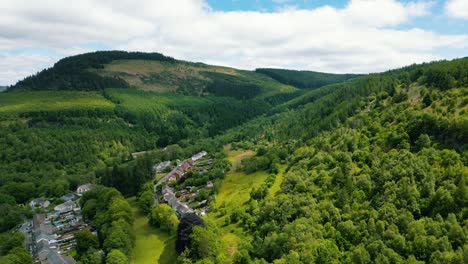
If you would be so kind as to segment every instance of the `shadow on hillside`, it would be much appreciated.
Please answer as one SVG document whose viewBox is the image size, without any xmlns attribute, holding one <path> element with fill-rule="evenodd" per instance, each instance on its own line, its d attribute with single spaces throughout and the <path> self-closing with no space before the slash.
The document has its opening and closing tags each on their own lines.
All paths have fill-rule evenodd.
<svg viewBox="0 0 468 264">
<path fill-rule="evenodd" d="M 177 258 L 177 254 L 175 250 L 175 237 L 172 238 L 167 240 L 166 239 L 165 244 L 164 251 L 162 252 L 158 261 L 159 264 L 171 264 L 175 263 Z"/>
</svg>

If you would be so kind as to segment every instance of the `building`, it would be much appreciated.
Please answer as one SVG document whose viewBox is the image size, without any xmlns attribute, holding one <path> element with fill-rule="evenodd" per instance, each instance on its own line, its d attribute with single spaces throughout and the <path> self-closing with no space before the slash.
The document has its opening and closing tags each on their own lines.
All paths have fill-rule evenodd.
<svg viewBox="0 0 468 264">
<path fill-rule="evenodd" d="M 54 210 L 59 213 L 66 213 L 72 211 L 79 206 L 73 201 L 68 201 L 54 207 Z"/>
<path fill-rule="evenodd" d="M 164 186 L 162 190 L 162 195 L 165 202 L 172 207 L 177 215 L 181 216 L 186 213 L 192 213 L 193 211 L 189 206 L 179 201 L 176 197 L 173 189 L 167 186 Z"/>
<path fill-rule="evenodd" d="M 194 161 L 190 159 L 186 160 L 185 160 L 182 162 L 175 168 L 165 176 L 165 180 L 166 182 L 175 181 L 179 179 L 186 173 L 194 166 Z"/>
<path fill-rule="evenodd" d="M 61 196 L 61 199 L 65 201 L 74 201 L 76 199 L 76 195 L 74 193 L 71 193 Z"/>
<path fill-rule="evenodd" d="M 207 188 L 213 188 L 214 186 L 213 182 L 212 181 L 208 181 L 206 185 Z"/>
<path fill-rule="evenodd" d="M 41 241 L 41 242 L 36 244 L 36 247 L 38 258 L 41 264 L 72 264 L 76 263 L 74 259 L 70 256 L 62 255 L 56 250 L 56 246 L 52 246 L 49 242 L 45 241 Z"/>
<path fill-rule="evenodd" d="M 31 201 L 29 204 L 31 207 L 32 208 L 45 208 L 49 206 L 50 204 L 50 203 L 46 198 L 42 197 L 38 198 L 37 198 Z"/>
<path fill-rule="evenodd" d="M 165 161 L 154 165 L 153 168 L 153 172 L 161 172 L 169 166 L 170 166 L 171 162 L 169 161 Z"/>
<path fill-rule="evenodd" d="M 207 152 L 206 151 L 202 151 L 198 153 L 194 155 L 193 155 L 191 159 L 194 161 L 196 161 L 202 158 L 207 155 Z"/>
<path fill-rule="evenodd" d="M 91 190 L 92 189 L 92 185 L 91 183 L 88 183 L 81 185 L 77 187 L 76 193 L 79 195 L 80 195 Z"/>
</svg>

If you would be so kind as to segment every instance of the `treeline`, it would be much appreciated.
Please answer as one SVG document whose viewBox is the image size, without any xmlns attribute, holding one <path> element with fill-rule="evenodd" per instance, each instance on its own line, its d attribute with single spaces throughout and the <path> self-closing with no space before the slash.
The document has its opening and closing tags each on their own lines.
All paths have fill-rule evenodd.
<svg viewBox="0 0 468 264">
<path fill-rule="evenodd" d="M 242 78 L 241 76 L 235 76 L 233 75 L 215 72 L 203 72 L 203 74 L 210 78 L 212 80 L 207 84 L 206 91 L 214 95 L 218 96 L 222 96 L 233 97 L 237 99 L 250 99 L 258 95 L 262 92 L 261 86 L 257 84 L 246 78 Z"/>
<path fill-rule="evenodd" d="M 102 263 L 100 249 L 104 251 L 107 262 L 114 258 L 121 259 L 121 262 L 111 262 L 114 263 L 127 263 L 131 257 L 135 238 L 132 226 L 134 219 L 133 212 L 131 206 L 116 189 L 98 185 L 90 191 L 85 193 L 80 200 L 80 205 L 82 209 L 82 213 L 86 220 L 90 220 L 98 232 L 98 240 L 96 241 L 95 237 L 86 230 L 78 234 L 77 239 L 77 251 L 78 259 L 85 263 Z"/>
<path fill-rule="evenodd" d="M 343 82 L 348 80 L 357 78 L 363 76 L 359 74 L 336 74 L 308 71 L 289 70 L 283 69 L 263 68 L 259 68 L 255 70 L 255 71 L 266 75 L 284 84 L 291 85 L 303 89 L 309 89 L 316 88 L 327 85 L 335 83 Z"/>
<path fill-rule="evenodd" d="M 136 160 L 117 165 L 96 171 L 96 177 L 100 179 L 100 183 L 106 186 L 113 187 L 120 191 L 124 196 L 132 196 L 138 193 L 144 183 L 153 179 L 152 165 L 154 164 L 152 158 L 148 155 L 138 156 Z"/>
<path fill-rule="evenodd" d="M 8 90 L 101 90 L 110 87 L 116 87 L 125 88 L 130 86 L 125 80 L 118 77 L 113 77 L 101 76 L 91 70 L 94 69 L 102 69 L 104 65 L 116 60 L 153 60 L 171 62 L 175 62 L 175 59 L 163 55 L 158 53 L 128 52 L 122 51 L 99 51 L 68 57 L 60 60 L 51 68 L 43 70 L 35 75 L 30 76 L 10 87 Z"/>
<path fill-rule="evenodd" d="M 24 247 L 25 238 L 23 234 L 17 231 L 14 231 L 10 233 L 0 233 L 0 263 L 13 264 L 19 263 L 24 264 L 32 264 L 33 262 L 32 256 L 29 253 Z"/>
<path fill-rule="evenodd" d="M 286 133 L 279 129 L 274 133 L 263 132 L 254 134 L 254 138 L 244 138 L 241 144 L 276 145 L 287 150 L 290 162 L 279 192 L 274 196 L 268 195 L 268 184 L 252 190 L 250 201 L 242 207 L 235 209 L 229 217 L 229 222 L 242 226 L 247 234 L 252 234 L 253 242 L 241 244 L 234 258 L 235 263 L 427 263 L 466 263 L 468 229 L 466 224 L 468 200 L 468 190 L 466 186 L 466 109 L 467 100 L 465 75 L 462 71 L 467 59 L 414 66 L 378 76 L 369 76 L 356 81 L 360 85 L 349 91 L 343 87 L 289 114 L 281 115 L 269 125 L 263 118 L 264 129 L 269 130 L 281 123 L 290 130 Z M 267 170 L 270 159 L 259 156 L 243 161 L 245 169 Z M 315 127 L 319 119 L 338 118 L 333 126 Z M 405 77 L 417 72 L 423 72 L 413 81 Z M 347 98 L 356 102 L 355 108 L 342 102 Z M 446 78 L 451 80 L 452 86 L 444 86 Z M 433 80 L 433 71 L 442 77 Z M 292 141 L 300 137 L 304 142 Z M 334 109 L 332 101 L 336 101 Z"/>
</svg>

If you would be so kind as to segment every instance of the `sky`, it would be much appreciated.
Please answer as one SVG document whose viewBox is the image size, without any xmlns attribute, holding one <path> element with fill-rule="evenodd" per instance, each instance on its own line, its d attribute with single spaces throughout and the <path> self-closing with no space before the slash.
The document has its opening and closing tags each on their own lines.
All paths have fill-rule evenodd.
<svg viewBox="0 0 468 264">
<path fill-rule="evenodd" d="M 415 63 L 464 57 L 468 56 L 468 0 L 340 0 L 334 1 L 312 0 L 84 0 L 77 1 L 59 0 L 1 0 L 0 8 L 0 85 L 10 85 L 45 68 L 51 67 L 55 62 L 64 57 L 97 50 L 119 50 L 157 52 L 180 59 L 247 69 L 266 67 L 297 69 L 339 73 L 360 73 L 379 72 Z"/>
</svg>

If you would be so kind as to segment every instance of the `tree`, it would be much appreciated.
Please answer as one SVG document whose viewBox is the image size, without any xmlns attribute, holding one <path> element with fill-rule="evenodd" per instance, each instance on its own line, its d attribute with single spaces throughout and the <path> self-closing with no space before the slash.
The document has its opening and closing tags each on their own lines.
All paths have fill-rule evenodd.
<svg viewBox="0 0 468 264">
<path fill-rule="evenodd" d="M 9 251 L 9 252 L 6 256 L 0 257 L 0 263 L 7 264 L 31 264 L 33 263 L 32 256 L 25 249 L 18 247 Z"/>
<path fill-rule="evenodd" d="M 115 249 L 112 249 L 108 254 L 106 258 L 106 264 L 126 264 L 128 263 L 128 259 L 126 255 L 119 250 Z"/>
<path fill-rule="evenodd" d="M 177 229 L 176 250 L 179 254 L 184 251 L 184 249 L 188 247 L 190 244 L 191 239 L 190 236 L 192 233 L 192 228 L 195 226 L 200 226 L 204 227 L 205 226 L 203 221 L 199 216 L 194 213 L 188 213 L 181 216 L 180 222 Z"/>
<path fill-rule="evenodd" d="M 103 245 L 104 249 L 106 252 L 110 252 L 115 249 L 116 249 L 124 253 L 125 255 L 130 256 L 130 255 L 132 248 L 133 242 L 132 244 L 131 238 L 125 231 L 119 228 L 111 228 L 111 230 L 109 234 L 105 240 Z"/>
<path fill-rule="evenodd" d="M 179 221 L 174 211 L 169 205 L 165 204 L 160 204 L 158 205 L 153 207 L 151 211 L 150 218 L 150 223 L 156 227 L 160 228 L 171 233 L 175 233 L 177 229 L 177 225 L 179 224 Z"/>
<path fill-rule="evenodd" d="M 97 249 L 99 248 L 99 244 L 98 239 L 96 236 L 91 233 L 89 229 L 84 229 L 75 233 L 76 244 L 75 248 L 77 252 L 78 255 L 80 256 L 87 252 L 90 248 Z"/>
<path fill-rule="evenodd" d="M 210 227 L 194 226 L 192 230 L 192 234 L 190 236 L 190 252 L 192 259 L 196 260 L 208 258 L 208 259 L 215 260 L 217 256 L 220 252 L 220 249 L 218 239 L 216 235 L 211 228 L 215 227 Z"/>
<path fill-rule="evenodd" d="M 18 207 L 7 204 L 0 204 L 0 212 L 3 212 L 0 216 L 0 232 L 3 232 L 17 225 L 21 220 L 21 213 Z"/>
<path fill-rule="evenodd" d="M 145 190 L 140 196 L 138 200 L 138 204 L 140 208 L 145 214 L 149 214 L 154 203 L 154 194 L 152 190 Z"/>
</svg>

